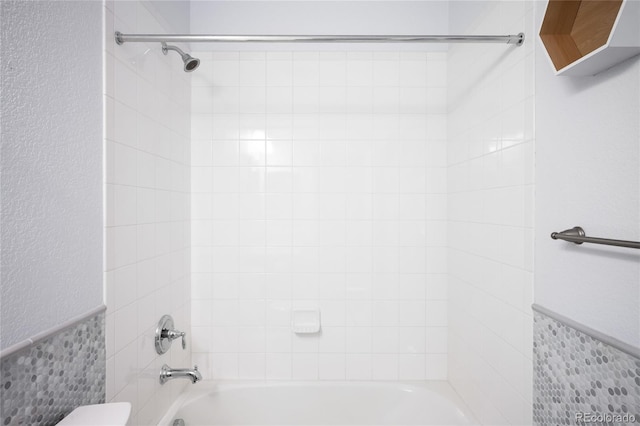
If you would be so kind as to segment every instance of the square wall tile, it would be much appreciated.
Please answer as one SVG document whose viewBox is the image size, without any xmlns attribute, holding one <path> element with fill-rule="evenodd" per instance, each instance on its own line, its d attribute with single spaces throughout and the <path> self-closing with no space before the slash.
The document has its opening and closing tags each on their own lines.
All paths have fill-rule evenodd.
<svg viewBox="0 0 640 426">
<path fill-rule="evenodd" d="M 447 163 L 446 95 L 446 57 L 419 52 L 273 52 L 221 52 L 211 55 L 212 79 L 208 85 L 201 79 L 193 86 L 195 110 L 191 123 L 194 138 L 191 211 L 194 222 L 191 230 L 193 286 L 192 308 L 194 325 L 211 330 L 211 351 L 224 366 L 215 371 L 222 377 L 261 378 L 280 380 L 417 380 L 425 378 L 425 353 L 446 353 L 446 344 L 436 330 L 446 327 L 446 311 L 436 304 L 429 315 L 427 301 L 446 302 L 446 278 Z M 291 309 L 320 308 L 322 331 L 317 335 L 297 335 L 291 332 Z"/>
</svg>

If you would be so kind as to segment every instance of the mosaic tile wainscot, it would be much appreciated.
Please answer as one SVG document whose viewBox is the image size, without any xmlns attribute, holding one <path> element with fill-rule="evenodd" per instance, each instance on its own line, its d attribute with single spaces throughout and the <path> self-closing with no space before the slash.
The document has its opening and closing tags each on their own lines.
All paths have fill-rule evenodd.
<svg viewBox="0 0 640 426">
<path fill-rule="evenodd" d="M 82 405 L 105 403 L 105 358 L 104 311 L 84 319 L 12 353 L 1 358 L 0 365 L 0 413 L 2 425 L 55 425 L 75 408 Z"/>
<path fill-rule="evenodd" d="M 586 425 L 590 424 L 607 425 L 640 424 L 640 358 L 635 355 L 633 348 L 622 350 L 556 319 L 550 317 L 540 312 L 534 312 L 534 378 L 533 419 L 535 425 Z"/>
</svg>

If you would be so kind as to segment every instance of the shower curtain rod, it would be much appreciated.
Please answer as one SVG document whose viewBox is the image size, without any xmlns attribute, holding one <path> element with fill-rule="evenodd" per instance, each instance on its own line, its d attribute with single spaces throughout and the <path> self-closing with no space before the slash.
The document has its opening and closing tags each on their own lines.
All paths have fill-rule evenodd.
<svg viewBox="0 0 640 426">
<path fill-rule="evenodd" d="M 311 43 L 315 42 L 328 43 L 364 43 L 368 42 L 381 43 L 498 43 L 514 44 L 518 46 L 522 45 L 524 41 L 524 32 L 516 35 L 192 35 L 178 34 L 174 35 L 150 34 L 123 34 L 117 31 L 114 38 L 119 45 L 129 42 L 241 42 L 275 43 L 300 42 Z"/>
</svg>

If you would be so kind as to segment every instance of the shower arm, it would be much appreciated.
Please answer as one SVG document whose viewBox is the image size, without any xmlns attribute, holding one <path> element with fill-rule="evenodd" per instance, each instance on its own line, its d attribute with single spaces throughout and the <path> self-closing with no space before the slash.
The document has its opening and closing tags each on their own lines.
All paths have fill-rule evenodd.
<svg viewBox="0 0 640 426">
<path fill-rule="evenodd" d="M 116 43 L 120 45 L 129 42 L 227 42 L 286 43 L 292 42 L 313 43 L 500 43 L 513 44 L 519 46 L 523 44 L 525 36 L 522 32 L 516 35 L 192 35 L 178 34 L 174 35 L 150 34 L 124 34 L 116 31 L 115 36 Z"/>
<path fill-rule="evenodd" d="M 177 52 L 182 56 L 186 55 L 184 54 L 186 53 L 176 46 L 168 45 L 167 44 L 167 43 L 163 41 L 162 43 L 161 41 L 162 48 L 162 52 L 166 55 L 170 49 Z"/>
</svg>

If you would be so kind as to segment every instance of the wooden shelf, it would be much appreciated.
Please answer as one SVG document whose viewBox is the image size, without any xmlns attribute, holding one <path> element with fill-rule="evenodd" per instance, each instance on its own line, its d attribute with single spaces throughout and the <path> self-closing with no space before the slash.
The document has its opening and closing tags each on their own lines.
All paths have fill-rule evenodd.
<svg viewBox="0 0 640 426">
<path fill-rule="evenodd" d="M 558 75 L 593 75 L 610 67 L 623 60 L 640 53 L 640 7 L 637 0 L 549 0 L 540 32 L 540 36 L 549 57 Z"/>
</svg>

